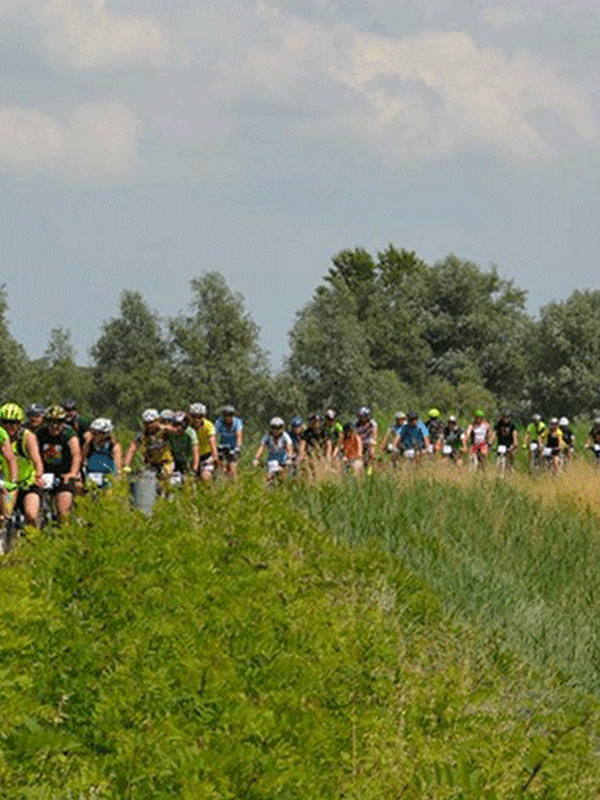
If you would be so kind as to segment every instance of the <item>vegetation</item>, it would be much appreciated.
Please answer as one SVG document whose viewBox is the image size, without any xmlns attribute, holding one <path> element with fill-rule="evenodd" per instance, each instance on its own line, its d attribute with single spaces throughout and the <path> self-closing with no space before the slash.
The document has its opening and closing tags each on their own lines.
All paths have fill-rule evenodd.
<svg viewBox="0 0 600 800">
<path fill-rule="evenodd" d="M 307 304 L 298 311 L 289 335 L 290 351 L 282 370 L 274 374 L 269 369 L 267 355 L 260 346 L 258 327 L 244 308 L 243 297 L 231 291 L 220 273 L 207 272 L 191 280 L 191 298 L 185 311 L 165 320 L 149 307 L 139 291 L 126 291 L 121 295 L 117 315 L 104 323 L 99 337 L 90 350 L 91 366 L 78 366 L 68 329 L 55 327 L 43 358 L 32 361 L 9 333 L 6 291 L 0 290 L 0 369 L 4 397 L 21 402 L 60 402 L 63 393 L 74 396 L 87 414 L 112 416 L 117 424 L 133 426 L 143 406 L 170 406 L 198 400 L 208 403 L 211 416 L 224 402 L 233 402 L 246 420 L 262 425 L 276 412 L 285 416 L 333 406 L 343 415 L 366 403 L 389 415 L 397 406 L 426 408 L 435 403 L 443 412 L 466 416 L 480 405 L 490 414 L 507 404 L 523 422 L 532 412 L 586 416 L 599 413 L 600 361 L 600 291 L 576 291 L 564 301 L 549 303 L 534 318 L 526 312 L 526 293 L 500 275 L 495 267 L 488 270 L 452 255 L 430 266 L 414 253 L 391 246 L 373 256 L 362 248 L 344 250 L 333 257 L 331 267 Z"/>
<path fill-rule="evenodd" d="M 527 647 L 515 632 L 516 606 L 526 594 L 525 612 L 543 599 L 539 629 L 548 631 L 546 611 L 577 614 L 577 624 L 592 624 L 593 596 L 569 597 L 567 570 L 557 566 L 567 556 L 573 584 L 596 568 L 590 519 L 576 511 L 568 517 L 506 486 L 447 485 L 419 479 L 402 486 L 378 476 L 360 482 L 295 487 L 292 491 L 265 492 L 261 481 L 247 479 L 234 486 L 187 488 L 159 502 L 151 519 L 132 510 L 124 493 L 79 503 L 78 520 L 54 533 L 33 535 L 1 563 L 0 579 L 3 613 L 0 619 L 0 796 L 9 798 L 216 798 L 262 800 L 290 798 L 422 799 L 597 798 L 600 788 L 598 700 L 582 684 L 593 671 L 582 652 L 579 687 L 556 669 L 552 635 L 547 648 Z M 497 621 L 488 607 L 494 558 L 499 563 Z M 536 567 L 535 552 L 543 540 L 552 542 L 546 568 Z M 588 559 L 579 567 L 570 549 L 580 536 L 586 541 L 577 551 Z M 512 514 L 523 519 L 520 534 Z"/>
</svg>

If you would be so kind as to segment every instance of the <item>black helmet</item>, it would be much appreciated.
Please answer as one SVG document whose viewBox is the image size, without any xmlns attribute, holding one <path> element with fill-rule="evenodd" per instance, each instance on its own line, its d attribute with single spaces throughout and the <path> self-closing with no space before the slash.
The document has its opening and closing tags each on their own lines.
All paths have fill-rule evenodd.
<svg viewBox="0 0 600 800">
<path fill-rule="evenodd" d="M 75 400 L 71 399 L 67 399 L 63 401 L 62 406 L 64 410 L 68 412 L 76 410 L 77 406 L 77 404 Z"/>
</svg>

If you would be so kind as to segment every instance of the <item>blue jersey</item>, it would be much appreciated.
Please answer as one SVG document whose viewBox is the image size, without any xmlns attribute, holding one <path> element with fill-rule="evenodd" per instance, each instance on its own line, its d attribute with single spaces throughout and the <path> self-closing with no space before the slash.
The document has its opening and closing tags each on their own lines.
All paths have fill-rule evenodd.
<svg viewBox="0 0 600 800">
<path fill-rule="evenodd" d="M 113 457 L 114 443 L 110 441 L 105 442 L 98 446 L 92 441 L 90 446 L 87 464 L 87 473 L 93 473 L 114 474 L 117 470 L 116 464 Z"/>
<path fill-rule="evenodd" d="M 243 424 L 241 419 L 235 416 L 232 421 L 231 427 L 227 426 L 223 418 L 219 417 L 214 424 L 215 431 L 219 437 L 218 441 L 219 445 L 231 449 L 235 449 L 237 445 L 237 432 L 243 430 Z"/>
<path fill-rule="evenodd" d="M 292 446 L 292 441 L 288 433 L 284 432 L 279 436 L 277 437 L 270 433 L 264 436 L 262 440 L 262 445 L 269 450 L 268 460 L 276 460 L 281 464 L 285 464 L 287 461 L 287 448 Z"/>
<path fill-rule="evenodd" d="M 415 424 L 414 427 L 407 423 L 400 428 L 399 435 L 403 448 L 406 450 L 410 450 L 415 449 L 420 450 L 425 448 L 425 434 L 423 433 L 423 429 L 427 430 L 424 425 Z"/>
</svg>

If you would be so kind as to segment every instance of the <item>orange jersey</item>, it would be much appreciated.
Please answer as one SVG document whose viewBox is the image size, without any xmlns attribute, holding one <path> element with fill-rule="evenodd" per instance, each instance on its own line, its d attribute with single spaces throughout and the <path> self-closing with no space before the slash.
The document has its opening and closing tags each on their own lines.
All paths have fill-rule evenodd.
<svg viewBox="0 0 600 800">
<path fill-rule="evenodd" d="M 341 441 L 342 450 L 345 458 L 352 460 L 360 459 L 362 456 L 362 442 L 360 436 L 356 433 L 352 433 L 350 437 L 342 436 Z"/>
</svg>

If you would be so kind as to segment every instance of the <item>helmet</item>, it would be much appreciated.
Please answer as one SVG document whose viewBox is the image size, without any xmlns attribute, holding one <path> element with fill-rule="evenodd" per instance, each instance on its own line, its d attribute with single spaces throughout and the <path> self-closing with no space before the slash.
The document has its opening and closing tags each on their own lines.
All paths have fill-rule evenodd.
<svg viewBox="0 0 600 800">
<path fill-rule="evenodd" d="M 175 425 L 185 425 L 187 422 L 187 414 L 183 411 L 176 411 L 173 415 L 172 420 Z"/>
<path fill-rule="evenodd" d="M 17 421 L 22 422 L 24 418 L 24 411 L 17 405 L 11 402 L 3 404 L 0 408 L 0 420 L 5 421 Z"/>
<path fill-rule="evenodd" d="M 64 410 L 68 412 L 76 410 L 77 406 L 77 404 L 75 400 L 71 399 L 67 399 L 63 401 L 62 406 Z"/>
<path fill-rule="evenodd" d="M 536 413 L 537 414 L 534 414 L 532 418 L 534 422 L 540 422 L 542 419 L 541 415 Z"/>
<path fill-rule="evenodd" d="M 366 417 L 370 416 L 371 412 L 370 408 L 366 406 L 364 406 L 359 408 L 357 413 L 359 417 L 368 416 Z"/>
<path fill-rule="evenodd" d="M 205 416 L 207 412 L 207 407 L 203 404 L 198 402 L 196 403 L 192 403 L 189 408 L 189 413 L 193 416 Z"/>
<path fill-rule="evenodd" d="M 173 416 L 174 413 L 172 409 L 166 408 L 167 409 L 163 409 L 160 413 L 160 417 L 163 422 L 169 422 L 172 420 Z"/>
<path fill-rule="evenodd" d="M 45 408 L 40 404 L 33 404 L 28 406 L 26 410 L 26 414 L 28 417 L 43 416 L 45 412 Z"/>
<path fill-rule="evenodd" d="M 404 419 L 406 418 L 406 414 L 404 412 L 400 411 L 397 411 L 395 415 L 395 419 Z"/>
<path fill-rule="evenodd" d="M 448 418 L 448 423 L 456 423 L 457 421 L 457 419 L 455 415 L 450 415 Z"/>
<path fill-rule="evenodd" d="M 105 434 L 110 434 L 113 430 L 113 426 L 111 420 L 107 418 L 96 418 L 91 424 L 89 429 L 93 432 L 97 432 Z"/>
<path fill-rule="evenodd" d="M 146 409 L 142 415 L 142 420 L 144 423 L 148 423 L 156 421 L 160 419 L 160 415 L 156 409 Z"/>
<path fill-rule="evenodd" d="M 301 427 L 304 423 L 302 417 L 298 416 L 294 416 L 291 420 L 290 423 L 290 427 Z"/>
<path fill-rule="evenodd" d="M 309 421 L 318 421 L 322 422 L 323 418 L 321 414 L 316 412 L 312 412 L 308 417 Z"/>
<path fill-rule="evenodd" d="M 429 410 L 429 417 L 434 419 L 439 417 L 440 415 L 440 411 L 436 408 L 434 407 Z"/>
<path fill-rule="evenodd" d="M 269 423 L 270 427 L 276 427 L 274 428 L 284 427 L 284 422 L 282 418 L 276 416 L 271 419 Z"/>
<path fill-rule="evenodd" d="M 222 415 L 224 416 L 231 415 L 235 415 L 235 409 L 233 405 L 228 404 L 223 407 L 222 411 Z"/>
<path fill-rule="evenodd" d="M 408 413 L 407 418 L 410 421 L 414 421 L 418 419 L 418 413 L 414 411 L 412 411 Z"/>
<path fill-rule="evenodd" d="M 332 409 L 327 409 L 325 412 L 325 418 L 329 420 L 334 420 L 336 417 L 336 412 Z"/>
<path fill-rule="evenodd" d="M 66 419 L 66 413 L 63 407 L 58 405 L 51 405 L 45 412 L 44 418 L 47 420 L 62 421 Z"/>
<path fill-rule="evenodd" d="M 483 418 L 484 417 L 484 413 L 483 410 L 480 409 L 476 409 L 474 412 L 474 417 L 479 417 Z"/>
<path fill-rule="evenodd" d="M 559 425 L 562 427 L 567 427 L 569 424 L 569 420 L 566 416 L 562 416 L 559 421 Z"/>
<path fill-rule="evenodd" d="M 558 426 L 559 422 L 558 418 L 556 417 L 552 417 L 549 421 L 549 425 L 555 427 L 553 426 Z"/>
</svg>

